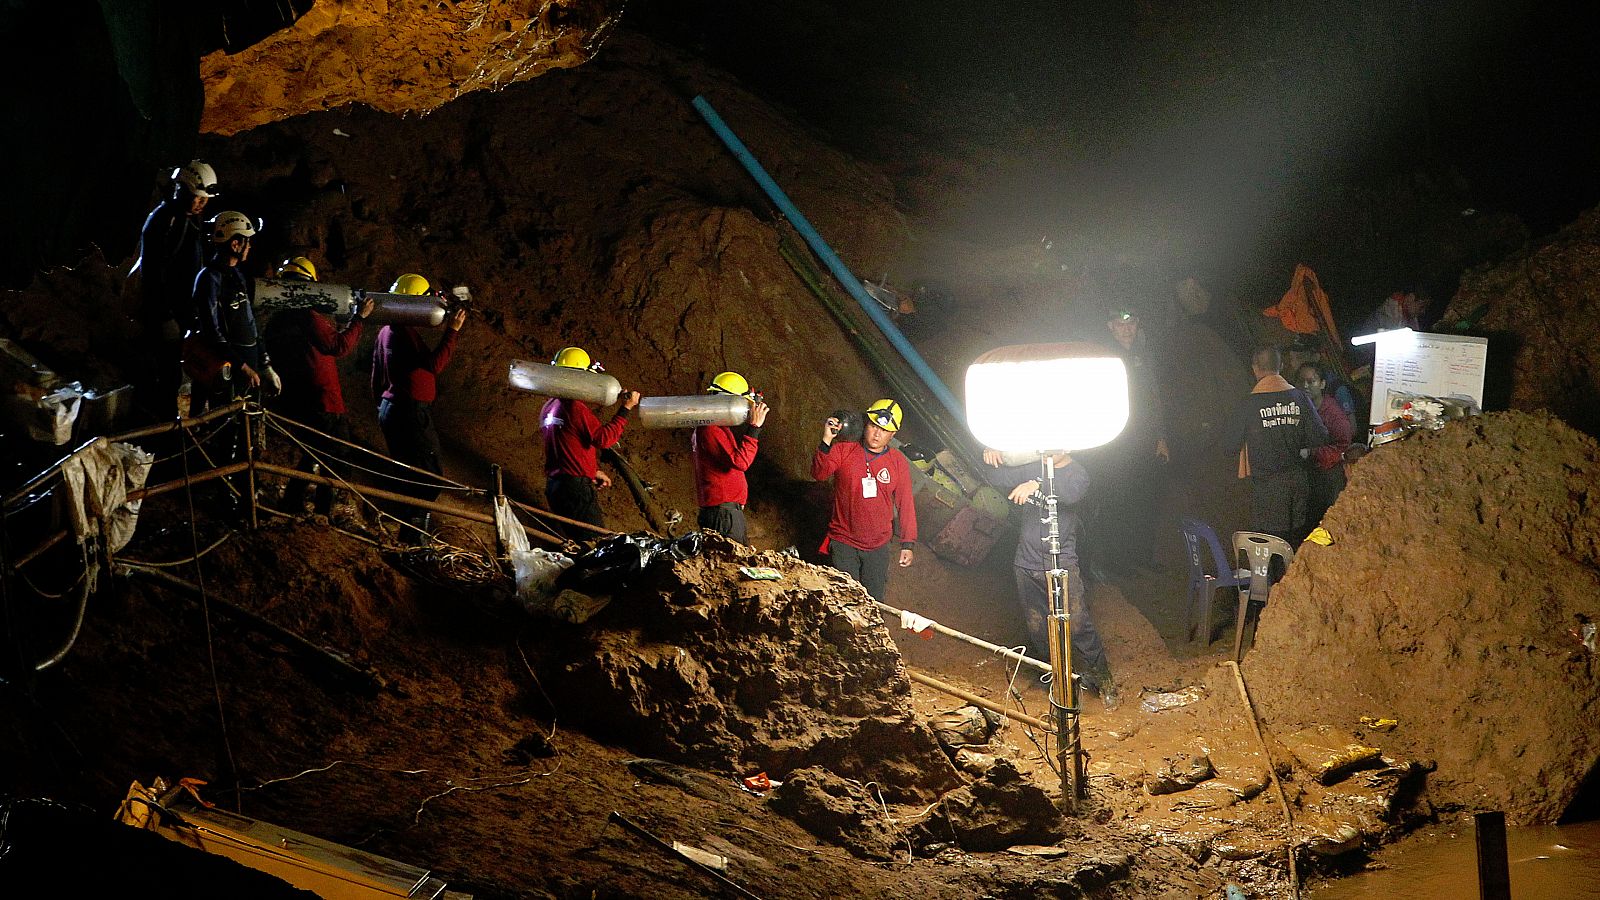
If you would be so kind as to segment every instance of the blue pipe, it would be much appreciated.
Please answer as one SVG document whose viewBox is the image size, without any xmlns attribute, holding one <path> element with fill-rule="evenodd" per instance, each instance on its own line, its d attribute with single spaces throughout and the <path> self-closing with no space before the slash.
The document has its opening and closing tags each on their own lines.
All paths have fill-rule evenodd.
<svg viewBox="0 0 1600 900">
<path fill-rule="evenodd" d="M 695 96 L 693 105 L 779 209 L 806 241 L 819 258 L 879 327 L 890 342 L 943 405 L 956 422 L 965 423 L 965 415 L 959 402 L 877 303 L 865 290 L 861 282 L 848 268 L 786 195 L 739 138 L 735 135 L 703 96 Z"/>
</svg>

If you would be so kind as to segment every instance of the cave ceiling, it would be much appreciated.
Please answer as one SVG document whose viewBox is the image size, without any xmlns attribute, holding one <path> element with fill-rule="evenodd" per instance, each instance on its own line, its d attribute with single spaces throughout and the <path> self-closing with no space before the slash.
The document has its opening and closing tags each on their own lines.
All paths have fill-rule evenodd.
<svg viewBox="0 0 1600 900">
<path fill-rule="evenodd" d="M 387 2 L 383 0 L 320 0 L 292 25 L 231 56 L 219 50 L 200 60 L 206 100 L 201 130 L 226 135 L 307 112 L 360 103 L 392 113 L 425 113 L 470 91 L 496 89 L 555 69 L 575 67 L 593 58 L 622 16 L 624 0 L 480 0 L 476 2 Z"/>
</svg>

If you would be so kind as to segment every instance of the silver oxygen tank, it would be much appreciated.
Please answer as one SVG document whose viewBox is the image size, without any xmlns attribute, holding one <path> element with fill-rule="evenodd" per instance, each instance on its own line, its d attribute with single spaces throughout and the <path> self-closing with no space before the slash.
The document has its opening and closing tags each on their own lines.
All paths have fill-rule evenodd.
<svg viewBox="0 0 1600 900">
<path fill-rule="evenodd" d="M 582 401 L 607 407 L 616 402 L 622 391 L 621 385 L 613 375 L 522 360 L 513 360 L 509 367 L 509 383 L 513 388 L 550 397 Z"/>
<path fill-rule="evenodd" d="M 1002 451 L 1001 456 L 1001 466 L 1012 467 L 1028 464 L 1035 465 L 1039 464 L 1043 455 L 1035 451 Z"/>
<path fill-rule="evenodd" d="M 710 393 L 701 395 L 672 397 L 650 397 L 642 399 L 638 406 L 638 423 L 645 428 L 691 428 L 707 425 L 737 426 L 747 421 L 751 410 L 751 402 L 742 396 Z"/>
<path fill-rule="evenodd" d="M 258 311 L 304 309 L 308 308 L 339 317 L 349 318 L 359 308 L 358 291 L 348 286 L 290 279 L 256 278 L 254 305 Z"/>
<path fill-rule="evenodd" d="M 443 300 L 435 296 L 366 292 L 362 292 L 362 298 L 374 300 L 376 305 L 369 319 L 371 325 L 404 325 L 428 328 L 441 326 L 446 318 L 446 309 Z"/>
</svg>

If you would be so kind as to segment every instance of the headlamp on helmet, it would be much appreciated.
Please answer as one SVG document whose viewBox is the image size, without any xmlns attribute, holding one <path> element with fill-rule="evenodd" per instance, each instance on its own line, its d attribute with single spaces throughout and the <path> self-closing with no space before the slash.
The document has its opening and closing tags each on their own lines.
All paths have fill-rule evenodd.
<svg viewBox="0 0 1600 900">
<path fill-rule="evenodd" d="M 893 400 L 885 398 L 878 401 L 871 405 L 865 412 L 865 417 L 868 423 L 875 425 L 891 433 L 896 432 L 900 429 L 903 418 L 903 413 L 899 404 Z"/>
</svg>

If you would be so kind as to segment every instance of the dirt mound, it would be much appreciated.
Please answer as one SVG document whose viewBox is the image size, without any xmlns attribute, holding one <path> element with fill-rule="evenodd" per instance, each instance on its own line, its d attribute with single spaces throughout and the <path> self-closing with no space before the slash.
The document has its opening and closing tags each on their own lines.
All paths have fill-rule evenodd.
<svg viewBox="0 0 1600 900">
<path fill-rule="evenodd" d="M 1329 547 L 1305 543 L 1262 615 L 1257 641 L 1245 664 L 1264 715 L 1281 734 L 1303 723 L 1339 723 L 1352 728 L 1360 716 L 1395 717 L 1401 725 L 1384 743 L 1439 763 L 1428 789 L 1436 804 L 1476 810 L 1502 809 L 1518 823 L 1555 822 L 1567 809 L 1600 756 L 1600 683 L 1595 655 L 1581 641 L 1582 625 L 1600 620 L 1600 446 L 1549 415 L 1508 412 L 1474 418 L 1382 448 L 1356 466 L 1348 487 L 1323 522 L 1335 540 Z"/>
<path fill-rule="evenodd" d="M 1468 273 L 1437 328 L 1442 331 L 1459 326 L 1490 336 L 1492 368 L 1486 390 L 1490 409 L 1498 403 L 1525 410 L 1548 409 L 1588 434 L 1600 434 L 1600 410 L 1592 400 L 1600 386 L 1600 317 L 1594 316 L 1594 298 L 1600 289 L 1600 210 L 1591 210 L 1554 236 L 1495 265 Z"/>
<path fill-rule="evenodd" d="M 708 534 L 701 554 L 675 564 L 654 566 L 565 642 L 561 681 L 550 689 L 581 711 L 589 727 L 646 753 L 715 770 L 748 774 L 763 770 L 780 779 L 796 769 L 819 765 L 847 778 L 877 783 L 891 802 L 927 802 L 962 782 L 925 724 L 913 717 L 899 653 L 862 587 L 838 572 L 772 553 L 761 553 Z M 783 577 L 776 581 L 741 580 L 739 565 L 776 567 Z"/>
</svg>

